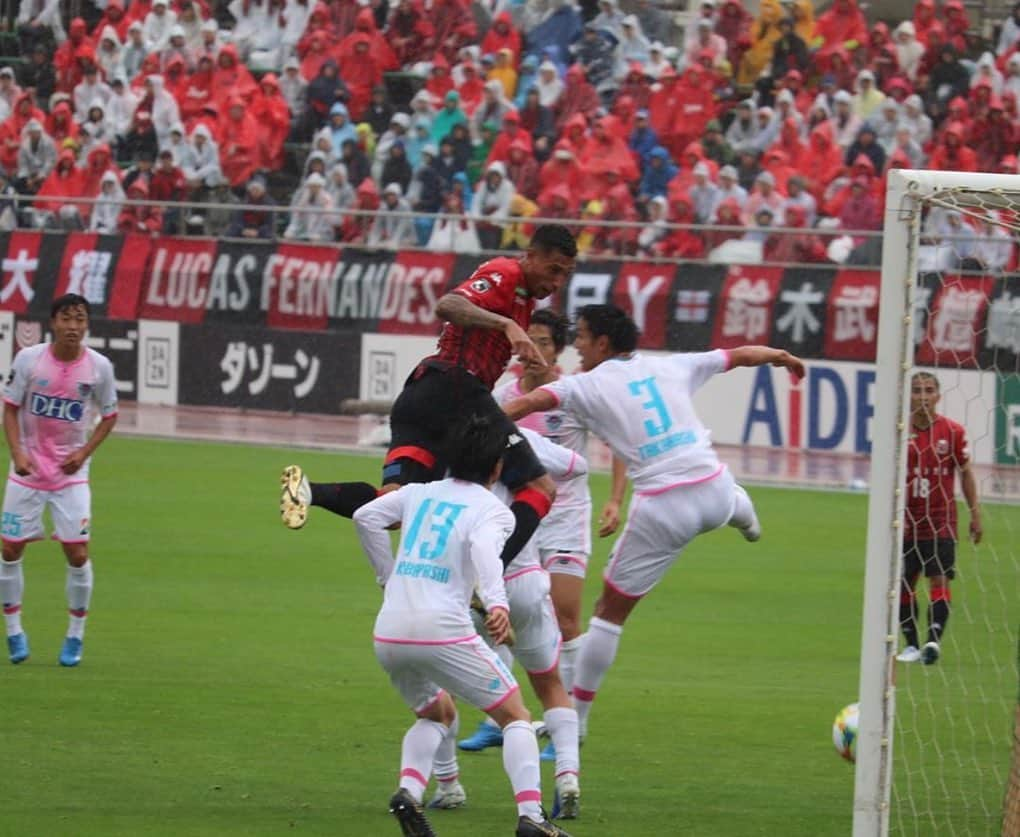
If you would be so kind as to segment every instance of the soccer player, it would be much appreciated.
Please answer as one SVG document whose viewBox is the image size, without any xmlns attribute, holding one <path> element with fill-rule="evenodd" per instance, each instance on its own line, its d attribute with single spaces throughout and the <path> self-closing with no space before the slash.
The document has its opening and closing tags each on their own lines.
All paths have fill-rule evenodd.
<svg viewBox="0 0 1020 837">
<path fill-rule="evenodd" d="M 950 581 L 955 575 L 957 531 L 957 513 L 954 487 L 957 472 L 970 516 L 969 535 L 975 545 L 981 541 L 982 528 L 976 483 L 971 465 L 965 430 L 963 426 L 936 412 L 940 391 L 938 379 L 930 372 L 917 372 L 911 379 L 911 415 L 912 429 L 908 451 L 907 472 L 907 496 L 903 548 L 903 574 L 901 582 L 900 621 L 907 645 L 896 658 L 903 662 L 922 662 L 929 666 L 939 660 L 941 639 L 945 632 L 950 612 Z M 928 634 L 923 648 L 919 643 L 916 586 L 922 573 L 929 580 Z"/>
<path fill-rule="evenodd" d="M 513 354 L 525 362 L 545 363 L 527 333 L 535 302 L 559 291 L 575 269 L 576 243 L 571 233 L 561 225 L 544 225 L 536 229 L 526 254 L 519 259 L 497 258 L 482 264 L 470 278 L 440 299 L 435 310 L 445 322 L 435 355 L 425 358 L 409 376 L 390 414 L 391 442 L 383 467 L 382 493 L 412 482 L 425 482 L 443 478 L 450 453 L 448 435 L 450 426 L 463 415 L 480 414 L 500 423 L 511 441 L 500 479 L 515 494 L 511 509 L 516 525 L 504 549 L 503 560 L 507 564 L 529 540 L 551 505 L 555 488 L 528 446 L 493 399 L 491 391 Z M 309 505 L 320 506 L 346 518 L 381 492 L 365 482 L 309 483 L 299 466 L 287 466 L 282 477 L 281 516 L 288 528 L 304 526 Z"/>
<path fill-rule="evenodd" d="M 50 325 L 54 340 L 23 349 L 16 355 L 4 395 L 4 429 L 12 460 L 4 496 L 0 535 L 3 544 L 0 565 L 0 601 L 3 607 L 10 660 L 17 665 L 29 657 L 29 641 L 20 621 L 24 585 L 22 558 L 27 542 L 44 538 L 43 510 L 49 507 L 56 537 L 61 543 L 68 563 L 66 589 L 70 617 L 68 630 L 59 655 L 60 665 L 75 666 L 81 661 L 85 623 L 94 582 L 88 547 L 91 523 L 90 458 L 114 427 L 117 415 L 117 397 L 112 365 L 106 357 L 83 344 L 89 326 L 90 306 L 84 297 L 70 293 L 52 302 Z"/>
<path fill-rule="evenodd" d="M 739 530 L 748 541 L 760 538 L 760 525 L 749 497 L 719 461 L 711 445 L 708 432 L 695 413 L 691 395 L 713 375 L 740 366 L 776 365 L 788 368 L 799 377 L 804 374 L 803 362 L 788 352 L 764 346 L 746 346 L 730 350 L 652 357 L 636 352 L 638 330 L 626 313 L 612 305 L 587 305 L 578 314 L 575 343 L 584 372 L 563 377 L 506 405 L 507 414 L 515 421 L 536 411 L 558 408 L 571 415 L 608 443 L 616 456 L 625 461 L 634 490 L 627 521 L 615 545 L 604 575 L 604 587 L 587 630 L 575 673 L 573 695 L 583 739 L 595 695 L 615 657 L 625 621 L 642 598 L 650 592 L 693 538 L 727 523 Z"/>
<path fill-rule="evenodd" d="M 403 739 L 399 787 L 389 804 L 406 837 L 427 837 L 433 833 L 420 805 L 439 746 L 455 732 L 457 712 L 448 691 L 489 714 L 504 730 L 503 762 L 518 806 L 517 837 L 570 837 L 547 819 L 541 804 L 538 743 L 513 675 L 478 635 L 469 615 L 470 599 L 475 588 L 487 611 L 486 626 L 496 643 L 506 640 L 510 623 L 500 550 L 515 525 L 511 511 L 488 489 L 498 478 L 507 449 L 506 423 L 471 414 L 454 434 L 447 463 L 450 476 L 440 481 L 412 484 L 382 495 L 357 510 L 353 516 L 359 539 L 386 591 L 374 628 L 376 655 L 398 692 L 418 717 Z M 400 523 L 401 539 L 394 562 L 388 529 Z"/>
</svg>

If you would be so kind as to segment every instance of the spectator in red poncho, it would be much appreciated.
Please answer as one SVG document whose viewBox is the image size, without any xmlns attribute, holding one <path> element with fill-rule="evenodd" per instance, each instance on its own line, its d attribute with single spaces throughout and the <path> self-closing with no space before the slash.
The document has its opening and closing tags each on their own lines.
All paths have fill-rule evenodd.
<svg viewBox="0 0 1020 837">
<path fill-rule="evenodd" d="M 540 189 L 542 194 L 559 187 L 566 188 L 575 199 L 570 203 L 574 204 L 579 203 L 584 176 L 577 161 L 574 153 L 569 144 L 561 139 L 556 145 L 550 159 L 542 165 L 539 174 Z"/>
<path fill-rule="evenodd" d="M 60 148 L 66 139 L 77 140 L 80 132 L 78 124 L 73 115 L 70 106 L 67 101 L 59 101 L 45 121 L 45 131 Z"/>
<path fill-rule="evenodd" d="M 581 115 L 587 122 L 594 118 L 601 106 L 601 101 L 595 89 L 587 80 L 584 68 L 579 64 L 573 64 L 566 71 L 564 90 L 554 109 L 557 130 L 563 131 L 570 120 L 576 115 Z"/>
<path fill-rule="evenodd" d="M 197 69 L 189 78 L 183 93 L 178 100 L 181 118 L 190 132 L 194 126 L 194 121 L 199 115 L 204 107 L 212 101 L 213 60 L 208 56 L 202 56 L 199 60 Z"/>
<path fill-rule="evenodd" d="M 971 127 L 971 139 L 968 144 L 977 154 L 977 171 L 995 171 L 999 161 L 1006 155 L 1014 153 L 1020 140 L 1020 136 L 1015 127 L 1006 116 L 1001 98 L 992 97 L 986 115 L 975 120 Z"/>
<path fill-rule="evenodd" d="M 129 20 L 129 25 L 135 21 L 143 24 L 148 14 L 153 11 L 152 0 L 131 0 L 127 8 L 126 14 Z"/>
<path fill-rule="evenodd" d="M 838 215 L 841 229 L 849 231 L 859 231 L 876 230 L 881 228 L 881 215 L 879 205 L 871 191 L 868 179 L 861 177 L 854 177 L 850 186 L 850 195 L 844 202 Z M 855 247 L 866 240 L 862 235 L 854 239 Z"/>
<path fill-rule="evenodd" d="M 631 255 L 635 253 L 639 228 L 635 226 L 623 227 L 600 227 L 593 244 L 593 254 L 597 255 L 599 251 L 612 253 L 618 255 Z M 627 183 L 618 183 L 607 190 L 603 199 L 603 209 L 600 221 L 633 223 L 639 220 Z"/>
<path fill-rule="evenodd" d="M 494 162 L 507 162 L 510 150 L 513 143 L 520 142 L 524 144 L 529 155 L 533 153 L 533 142 L 530 134 L 521 127 L 519 114 L 514 110 L 509 110 L 503 118 L 502 129 L 497 136 L 485 162 L 485 169 Z"/>
<path fill-rule="evenodd" d="M 257 99 L 252 111 L 259 129 L 259 167 L 274 172 L 284 167 L 284 144 L 290 131 L 290 113 L 288 105 L 281 92 L 277 78 L 274 73 L 268 73 L 261 79 L 260 86 L 262 95 Z"/>
<path fill-rule="evenodd" d="M 77 84 L 81 81 L 82 75 L 80 66 L 77 60 L 78 49 L 83 46 L 93 47 L 92 41 L 87 37 L 87 27 L 84 19 L 77 17 L 70 22 L 68 29 L 68 38 L 58 47 L 53 56 L 52 62 L 56 73 L 56 89 L 65 91 L 70 93 Z"/>
<path fill-rule="evenodd" d="M 467 61 L 461 64 L 463 79 L 457 90 L 459 94 L 461 107 L 465 114 L 470 118 L 483 100 L 485 85 L 485 81 L 479 74 L 476 66 L 473 62 Z"/>
<path fill-rule="evenodd" d="M 706 125 L 715 115 L 715 105 L 713 93 L 703 69 L 699 64 L 688 67 L 676 85 L 672 114 L 673 118 L 664 136 L 660 131 L 660 141 L 676 158 L 693 141 L 697 140 L 703 135 Z"/>
<path fill-rule="evenodd" d="M 648 108 L 650 119 L 650 125 L 657 137 L 662 138 L 671 131 L 675 112 L 677 93 L 677 87 L 679 79 L 672 67 L 668 66 L 663 71 L 655 85 L 651 85 Z"/>
<path fill-rule="evenodd" d="M 183 171 L 175 164 L 172 153 L 168 148 L 159 153 L 158 164 L 154 167 L 149 184 L 149 196 L 152 200 L 162 202 L 180 202 L 186 198 L 187 184 Z M 166 234 L 180 233 L 180 210 L 174 207 L 163 210 L 162 232 Z"/>
<path fill-rule="evenodd" d="M 678 156 L 679 170 L 669 183 L 669 194 L 686 193 L 695 183 L 694 169 L 699 163 L 703 163 L 707 169 L 709 181 L 714 182 L 719 172 L 719 167 L 716 161 L 705 156 L 704 150 L 700 141 L 694 141 L 689 143 Z"/>
<path fill-rule="evenodd" d="M 547 188 L 543 189 L 538 198 L 538 216 L 544 219 L 557 220 L 572 220 L 577 218 L 579 201 L 577 192 L 573 191 L 566 185 L 560 183 Z"/>
<path fill-rule="evenodd" d="M 736 198 L 730 197 L 722 200 L 716 210 L 715 216 L 712 220 L 712 224 L 724 227 L 733 227 L 741 229 L 710 229 L 704 232 L 704 245 L 707 252 L 712 251 L 727 241 L 742 238 L 743 234 L 743 222 L 741 216 L 741 205 Z"/>
<path fill-rule="evenodd" d="M 575 159 L 579 161 L 587 143 L 588 137 L 588 124 L 584 116 L 576 114 L 565 125 L 560 139 L 557 143 L 557 147 L 562 145 L 568 148 L 573 154 Z"/>
<path fill-rule="evenodd" d="M 807 144 L 802 141 L 797 120 L 793 117 L 787 117 L 781 124 L 779 135 L 769 150 L 779 149 L 785 153 L 788 161 L 793 161 L 799 169 L 800 158 L 807 152 Z"/>
<path fill-rule="evenodd" d="M 376 59 L 370 36 L 363 32 L 357 32 L 348 37 L 355 39 L 347 42 L 352 48 L 352 52 L 345 52 L 340 64 L 340 74 L 349 89 L 350 95 L 347 105 L 353 121 L 358 122 L 371 99 L 372 90 L 383 82 L 383 71 Z"/>
<path fill-rule="evenodd" d="M 627 73 L 617 93 L 617 102 L 625 96 L 632 100 L 634 110 L 647 109 L 651 95 L 651 85 L 649 77 L 646 73 L 645 69 L 639 62 L 631 62 Z"/>
<path fill-rule="evenodd" d="M 967 34 L 970 25 L 965 7 L 961 0 L 947 0 L 943 9 L 946 31 L 946 40 L 961 54 L 965 54 L 968 50 Z"/>
<path fill-rule="evenodd" d="M 928 46 L 928 39 L 932 26 L 936 25 L 941 29 L 941 23 L 936 18 L 936 5 L 935 0 L 917 0 L 914 6 L 913 21 L 916 39 L 924 46 Z"/>
<path fill-rule="evenodd" d="M 441 53 L 435 56 L 429 76 L 424 89 L 431 95 L 434 109 L 442 106 L 447 93 L 454 89 L 454 83 L 450 73 L 450 64 Z"/>
<path fill-rule="evenodd" d="M 805 181 L 805 187 L 816 199 L 820 201 L 826 187 L 836 176 L 843 164 L 843 151 L 834 141 L 832 125 L 829 121 L 818 123 L 811 131 L 806 149 L 797 160 L 797 168 Z"/>
<path fill-rule="evenodd" d="M 937 170 L 974 172 L 978 170 L 977 155 L 974 150 L 965 144 L 966 130 L 965 126 L 959 122 L 950 122 L 943 134 L 941 140 L 937 141 L 932 151 L 929 162 L 929 168 Z"/>
<path fill-rule="evenodd" d="M 121 212 L 118 221 L 118 231 L 122 234 L 140 233 L 157 236 L 162 228 L 162 209 L 146 204 L 125 206 Z M 129 200 L 142 201 L 149 199 L 149 187 L 143 179 L 139 178 L 132 182 L 126 189 L 126 196 Z"/>
<path fill-rule="evenodd" d="M 57 164 L 43 182 L 38 191 L 33 206 L 36 216 L 37 226 L 54 226 L 58 215 L 61 220 L 72 221 L 80 217 L 80 209 L 72 199 L 83 195 L 84 177 L 82 171 L 76 167 L 74 151 L 66 149 L 59 153 Z"/>
<path fill-rule="evenodd" d="M 328 60 L 335 63 L 328 33 L 322 29 L 316 29 L 309 36 L 307 48 L 301 61 L 300 72 L 305 79 L 311 80 L 318 76 L 322 67 Z"/>
<path fill-rule="evenodd" d="M 715 23 L 715 33 L 723 38 L 727 44 L 726 59 L 732 68 L 739 67 L 742 56 L 750 45 L 750 34 L 753 21 L 752 15 L 744 9 L 743 3 L 738 0 L 726 0 L 719 11 Z"/>
<path fill-rule="evenodd" d="M 531 152 L 528 142 L 521 136 L 514 140 L 510 146 L 507 163 L 507 177 L 513 184 L 517 193 L 522 195 L 530 200 L 536 200 L 540 189 L 539 169 L 538 164 Z"/>
<path fill-rule="evenodd" d="M 607 173 L 612 172 L 627 182 L 636 180 L 639 175 L 636 164 L 625 142 L 611 134 L 605 117 L 596 120 L 578 161 L 584 171 L 593 181 L 593 187 L 600 182 L 605 184 Z"/>
<path fill-rule="evenodd" d="M 763 252 L 765 261 L 783 263 L 806 264 L 828 262 L 826 247 L 819 235 L 805 231 L 796 233 L 786 232 L 774 232 L 766 239 Z M 796 205 L 787 205 L 782 223 L 785 228 L 802 229 L 807 227 L 807 216 L 803 207 Z"/>
<path fill-rule="evenodd" d="M 822 37 L 827 45 L 834 45 L 843 46 L 849 49 L 848 42 L 854 42 L 858 45 L 864 45 L 868 38 L 868 31 L 866 19 L 854 0 L 834 0 L 832 7 L 817 18 L 815 32 Z"/>
<path fill-rule="evenodd" d="M 338 43 L 333 28 L 332 18 L 328 6 L 322 2 L 317 2 L 311 13 L 304 33 L 297 43 L 296 51 L 299 58 L 304 58 L 311 48 L 312 41 L 316 33 L 320 33 L 327 44 L 327 48 L 331 50 Z M 305 78 L 312 78 L 306 74 Z"/>
<path fill-rule="evenodd" d="M 358 0 L 333 0 L 330 4 L 330 13 L 331 29 L 340 40 L 354 31 L 357 17 L 364 8 Z"/>
<path fill-rule="evenodd" d="M 18 150 L 22 141 L 22 134 L 26 125 L 35 118 L 41 125 L 46 121 L 46 114 L 34 105 L 34 101 L 31 92 L 23 92 L 17 98 L 12 112 L 0 126 L 0 164 L 6 172 L 13 173 L 17 168 L 17 162 Z"/>
<path fill-rule="evenodd" d="M 520 35 L 515 28 L 509 11 L 502 11 L 494 19 L 492 25 L 481 42 L 481 50 L 483 54 L 496 55 L 502 48 L 511 49 L 513 65 L 517 66 L 520 60 L 521 52 L 521 40 Z"/>
<path fill-rule="evenodd" d="M 99 194 L 103 177 L 107 172 L 112 172 L 116 175 L 119 183 L 121 176 L 120 168 L 116 165 L 109 145 L 103 143 L 96 146 L 88 153 L 85 166 L 82 170 L 82 194 L 88 196 L 95 196 Z M 83 207 L 84 215 L 88 215 L 90 204 Z"/>
<path fill-rule="evenodd" d="M 658 255 L 681 259 L 701 259 L 705 253 L 705 242 L 699 234 L 682 226 L 671 230 L 656 246 L 655 250 Z M 689 225 L 694 223 L 694 207 L 689 195 L 684 192 L 679 192 L 670 196 L 669 203 L 669 224 Z"/>
<path fill-rule="evenodd" d="M 635 127 L 637 106 L 633 98 L 627 95 L 618 95 L 614 104 L 609 118 L 612 120 L 612 133 L 624 142 L 628 143 Z"/>
<path fill-rule="evenodd" d="M 849 53 L 842 45 L 834 46 L 827 45 L 819 50 L 814 57 L 815 66 L 826 75 L 833 77 L 835 85 L 839 90 L 846 91 L 853 90 L 857 75 L 857 70 Z"/>
<path fill-rule="evenodd" d="M 221 139 L 220 144 L 221 169 L 231 187 L 239 188 L 250 179 L 258 167 L 259 155 L 259 136 L 257 122 L 240 97 L 236 96 L 228 102 L 226 113 L 222 116 L 218 135 Z"/>
<path fill-rule="evenodd" d="M 354 244 L 364 243 L 373 222 L 373 215 L 352 215 L 345 216 L 341 229 L 341 241 Z M 372 178 L 365 178 L 356 190 L 356 200 L 352 209 L 373 212 L 379 209 L 380 203 L 380 198 L 378 190 Z"/>
<path fill-rule="evenodd" d="M 91 31 L 91 37 L 94 42 L 98 41 L 101 34 L 106 26 L 110 26 L 118 36 L 120 43 L 124 43 L 127 38 L 127 31 L 132 20 L 125 14 L 123 4 L 117 0 L 110 0 L 102 16 Z"/>
<path fill-rule="evenodd" d="M 390 12 L 386 31 L 392 48 L 400 65 L 405 66 L 427 60 L 433 53 L 429 51 L 434 49 L 434 29 L 425 14 L 418 0 L 400 0 Z"/>
<path fill-rule="evenodd" d="M 367 40 L 369 53 L 380 73 L 397 70 L 401 67 L 395 54 L 385 37 L 376 26 L 374 15 L 371 8 L 363 8 L 356 17 L 354 30 L 342 40 L 336 52 L 336 57 L 349 87 L 352 83 L 347 79 L 344 67 L 361 60 L 360 56 L 364 55 L 359 44 Z"/>
<path fill-rule="evenodd" d="M 785 194 L 789 179 L 799 173 L 799 167 L 796 163 L 791 165 L 791 160 L 797 161 L 797 157 L 791 157 L 781 148 L 774 145 L 763 156 L 763 166 L 764 170 L 772 173 L 778 190 Z"/>
<path fill-rule="evenodd" d="M 240 62 L 236 49 L 233 44 L 228 44 L 221 49 L 217 61 L 217 67 L 213 74 L 212 85 L 213 96 L 221 108 L 234 97 L 240 97 L 245 106 L 251 104 L 257 92 L 257 87 L 253 78 L 246 66 Z"/>
<path fill-rule="evenodd" d="M 168 61 L 164 75 L 164 90 L 173 96 L 178 105 L 178 110 L 186 97 L 187 90 L 190 85 L 190 79 L 186 69 L 185 61 L 179 55 L 175 55 Z"/>
<path fill-rule="evenodd" d="M 430 14 L 430 19 L 435 30 L 436 49 L 445 55 L 448 61 L 454 62 L 461 48 L 476 41 L 477 37 L 477 28 L 468 3 L 463 0 L 434 0 Z"/>
</svg>

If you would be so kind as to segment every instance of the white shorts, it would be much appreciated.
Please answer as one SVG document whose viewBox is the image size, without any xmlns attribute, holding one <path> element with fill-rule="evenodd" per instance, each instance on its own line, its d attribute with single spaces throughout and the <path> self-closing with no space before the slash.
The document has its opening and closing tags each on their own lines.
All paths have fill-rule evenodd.
<svg viewBox="0 0 1020 837">
<path fill-rule="evenodd" d="M 505 586 L 510 607 L 511 621 L 516 637 L 512 651 L 515 658 L 529 674 L 543 674 L 552 670 L 558 665 L 561 637 L 558 622 L 550 595 L 550 582 L 548 573 L 536 566 L 522 570 L 519 574 L 512 574 L 505 578 Z"/>
<path fill-rule="evenodd" d="M 555 553 L 588 556 L 591 552 L 591 525 L 592 511 L 590 502 L 581 508 L 557 509 L 555 502 L 549 513 L 542 521 L 535 535 L 535 540 L 542 555 L 544 564 L 546 556 Z M 546 566 L 550 572 L 558 571 Z"/>
<path fill-rule="evenodd" d="M 48 491 L 31 488 L 8 478 L 5 491 L 0 528 L 0 536 L 5 542 L 20 543 L 43 539 L 46 533 L 43 524 L 43 512 L 49 506 L 55 537 L 64 544 L 85 543 L 90 540 L 91 514 L 91 496 L 90 485 L 86 482 L 74 484 L 55 491 Z"/>
<path fill-rule="evenodd" d="M 562 550 L 544 550 L 540 551 L 542 565 L 548 573 L 573 576 L 584 579 L 587 571 L 589 556 L 586 552 L 573 552 Z"/>
<path fill-rule="evenodd" d="M 736 483 L 728 469 L 723 468 L 715 478 L 687 486 L 680 486 L 655 494 L 637 494 L 632 498 L 626 524 L 613 549 L 604 577 L 607 585 L 627 597 L 640 598 L 649 592 L 663 577 L 689 542 L 700 534 L 717 528 L 727 523 L 738 514 L 749 521 L 753 508 L 745 491 Z"/>
<path fill-rule="evenodd" d="M 380 663 L 390 676 L 391 681 L 408 706 L 419 715 L 427 710 L 439 697 L 443 690 L 447 691 L 484 712 L 497 708 L 519 689 L 515 678 L 489 646 L 478 635 L 467 640 L 445 644 L 419 644 L 384 642 L 375 641 L 375 653 Z"/>
</svg>

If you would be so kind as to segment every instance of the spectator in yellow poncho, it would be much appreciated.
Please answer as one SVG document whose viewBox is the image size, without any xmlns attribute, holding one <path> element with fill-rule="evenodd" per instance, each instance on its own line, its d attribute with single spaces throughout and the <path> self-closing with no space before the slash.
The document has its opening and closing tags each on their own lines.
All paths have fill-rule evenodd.
<svg viewBox="0 0 1020 837">
<path fill-rule="evenodd" d="M 518 74 L 514 66 L 514 58 L 513 51 L 508 48 L 501 48 L 495 56 L 495 66 L 487 73 L 487 80 L 497 80 L 502 84 L 505 98 L 511 101 L 515 98 L 518 79 Z"/>
<path fill-rule="evenodd" d="M 504 228 L 501 241 L 501 249 L 506 250 L 527 249 L 530 245 L 531 234 L 533 230 L 532 225 L 527 223 L 527 219 L 535 216 L 538 212 L 538 205 L 519 193 L 515 193 L 510 202 L 510 223 Z"/>
<path fill-rule="evenodd" d="M 739 85 L 754 85 L 762 71 L 771 64 L 774 44 L 781 34 L 778 24 L 784 15 L 779 0 L 762 0 L 759 14 L 750 31 L 751 45 L 741 58 L 736 80 Z"/>
</svg>

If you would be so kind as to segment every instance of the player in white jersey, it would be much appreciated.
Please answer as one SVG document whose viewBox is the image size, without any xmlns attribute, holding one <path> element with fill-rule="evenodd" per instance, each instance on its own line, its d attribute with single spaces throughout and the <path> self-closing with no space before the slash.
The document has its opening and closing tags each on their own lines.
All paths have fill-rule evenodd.
<svg viewBox="0 0 1020 837">
<path fill-rule="evenodd" d="M 0 601 L 3 607 L 10 662 L 17 664 L 29 658 L 29 643 L 20 621 L 24 583 L 22 557 L 27 543 L 44 538 L 43 513 L 48 506 L 57 539 L 61 542 L 68 564 L 66 588 L 70 624 L 58 658 L 62 666 L 76 666 L 81 660 L 86 617 L 93 586 L 93 572 L 88 549 L 91 524 L 90 457 L 115 427 L 117 412 L 117 397 L 112 365 L 107 358 L 84 345 L 91 312 L 86 298 L 71 293 L 55 300 L 51 307 L 52 343 L 43 343 L 21 350 L 15 357 L 4 395 L 4 429 L 11 457 L 0 526 L 2 557 L 0 564 Z"/>
<path fill-rule="evenodd" d="M 389 804 L 406 837 L 427 837 L 433 833 L 420 804 L 438 751 L 455 736 L 457 713 L 450 692 L 492 716 L 504 730 L 503 760 L 518 805 L 517 837 L 569 837 L 548 820 L 541 805 L 538 743 L 513 675 L 476 633 L 468 609 L 475 589 L 488 612 L 486 627 L 497 643 L 505 640 L 510 623 L 500 552 L 515 523 L 509 508 L 487 489 L 498 477 L 508 440 L 504 430 L 484 418 L 470 416 L 458 432 L 449 463 L 449 477 L 438 482 L 407 485 L 361 507 L 353 514 L 358 536 L 386 592 L 374 629 L 376 656 L 418 719 L 404 737 L 398 790 Z M 395 562 L 390 551 L 389 528 L 400 523 L 401 539 Z"/>
<path fill-rule="evenodd" d="M 562 378 L 506 405 L 507 414 L 515 421 L 535 411 L 559 407 L 577 418 L 609 444 L 615 454 L 625 461 L 634 490 L 626 524 L 615 544 L 577 665 L 573 693 L 583 738 L 592 701 L 614 659 L 624 623 L 640 599 L 655 586 L 690 541 L 699 534 L 728 524 L 739 529 L 748 540 L 757 540 L 761 529 L 749 497 L 715 456 L 709 433 L 695 413 L 691 395 L 713 375 L 740 366 L 778 365 L 789 369 L 799 377 L 804 375 L 803 361 L 784 351 L 757 345 L 703 353 L 651 357 L 635 352 L 638 333 L 635 324 L 622 310 L 610 305 L 588 305 L 579 312 L 575 343 L 584 373 Z"/>
</svg>

